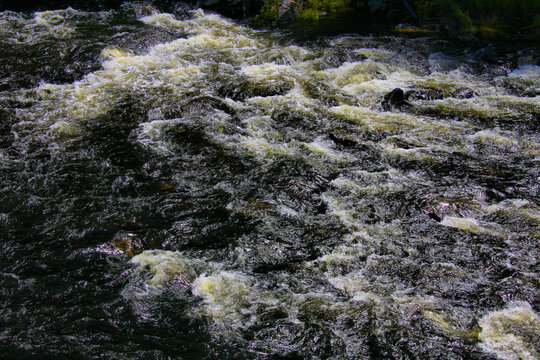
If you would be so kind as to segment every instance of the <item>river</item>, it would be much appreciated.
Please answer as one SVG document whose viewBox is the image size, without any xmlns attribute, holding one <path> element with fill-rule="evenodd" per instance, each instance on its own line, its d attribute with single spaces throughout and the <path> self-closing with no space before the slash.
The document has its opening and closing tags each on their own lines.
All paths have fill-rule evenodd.
<svg viewBox="0 0 540 360">
<path fill-rule="evenodd" d="M 118 11 L 86 12 L 69 9 L 24 14 L 6 11 L 0 17 L 0 350 L 10 359 L 534 359 L 540 358 L 539 276 L 540 224 L 540 67 L 532 49 L 520 51 L 516 61 L 485 61 L 489 48 L 475 49 L 433 36 L 346 34 L 299 40 L 285 31 L 258 30 L 199 9 L 164 13 L 146 5 L 128 2 Z M 384 96 L 397 87 L 404 90 L 407 100 L 398 106 L 383 106 Z"/>
</svg>

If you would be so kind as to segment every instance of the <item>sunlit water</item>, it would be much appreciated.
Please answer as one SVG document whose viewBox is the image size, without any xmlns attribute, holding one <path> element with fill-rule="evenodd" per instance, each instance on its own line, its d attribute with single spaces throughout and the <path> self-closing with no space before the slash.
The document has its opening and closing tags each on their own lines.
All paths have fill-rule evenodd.
<svg viewBox="0 0 540 360">
<path fill-rule="evenodd" d="M 0 338 L 3 353 L 11 358 L 166 359 L 538 359 L 540 355 L 539 281 L 540 217 L 540 68 L 525 57 L 516 67 L 479 62 L 470 50 L 453 48 L 451 43 L 433 38 L 348 35 L 295 43 L 290 36 L 252 29 L 200 10 L 167 14 L 147 6 L 126 4 L 120 12 L 84 13 L 72 9 L 31 14 L 0 13 Z M 410 106 L 384 111 L 380 101 L 396 86 L 410 92 Z"/>
</svg>

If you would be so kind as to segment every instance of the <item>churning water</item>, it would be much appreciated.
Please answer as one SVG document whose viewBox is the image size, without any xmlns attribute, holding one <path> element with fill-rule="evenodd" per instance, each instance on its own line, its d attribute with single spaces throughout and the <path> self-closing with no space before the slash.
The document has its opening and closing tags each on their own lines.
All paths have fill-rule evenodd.
<svg viewBox="0 0 540 360">
<path fill-rule="evenodd" d="M 3 355 L 11 358 L 146 359 L 538 359 L 540 355 L 539 281 L 540 217 L 540 68 L 525 53 L 516 65 L 477 61 L 482 55 L 435 38 L 347 35 L 297 42 L 285 34 L 254 30 L 201 10 L 167 14 L 144 5 L 126 4 L 121 11 L 93 13 L 69 9 L 31 14 L 0 12 L 0 338 Z M 396 86 L 407 91 L 409 105 L 385 109 L 380 102 Z"/>
</svg>

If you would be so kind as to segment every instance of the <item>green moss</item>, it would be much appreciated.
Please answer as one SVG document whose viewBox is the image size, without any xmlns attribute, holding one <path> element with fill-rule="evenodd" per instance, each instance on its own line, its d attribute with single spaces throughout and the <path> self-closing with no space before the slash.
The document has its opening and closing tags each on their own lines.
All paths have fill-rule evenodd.
<svg viewBox="0 0 540 360">
<path fill-rule="evenodd" d="M 304 9 L 299 15 L 300 19 L 306 21 L 310 21 L 314 22 L 318 20 L 319 20 L 319 12 L 317 9 L 313 8 L 306 8 L 308 9 Z"/>
<path fill-rule="evenodd" d="M 303 2 L 303 10 L 301 14 L 305 14 L 304 16 L 307 18 L 317 19 L 321 15 L 328 14 L 332 14 L 336 13 L 343 12 L 350 9 L 350 1 L 346 0 L 307 0 Z"/>
<path fill-rule="evenodd" d="M 459 25 L 460 29 L 459 30 L 463 32 L 469 32 L 473 31 L 473 24 L 471 19 L 468 13 L 464 12 L 457 4 L 453 4 L 451 8 L 452 8 L 453 15 L 455 19 Z"/>
<path fill-rule="evenodd" d="M 281 1 L 282 0 L 266 0 L 263 6 L 260 11 L 259 15 L 259 19 L 267 21 L 275 20 L 277 17 L 279 8 Z"/>
<path fill-rule="evenodd" d="M 298 15 L 301 21 L 316 22 L 321 16 L 343 12 L 351 10 L 351 0 L 296 0 L 299 9 L 301 9 Z M 282 0 L 266 0 L 260 11 L 259 18 L 262 20 L 276 20 L 278 15 L 279 8 Z"/>
</svg>

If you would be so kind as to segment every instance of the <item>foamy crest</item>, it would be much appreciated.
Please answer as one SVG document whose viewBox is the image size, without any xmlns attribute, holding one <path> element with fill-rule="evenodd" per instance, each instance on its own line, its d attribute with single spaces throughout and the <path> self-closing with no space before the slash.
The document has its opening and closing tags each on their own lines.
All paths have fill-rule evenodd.
<svg viewBox="0 0 540 360">
<path fill-rule="evenodd" d="M 489 313 L 480 320 L 479 324 L 482 329 L 479 335 L 479 339 L 482 343 L 482 347 L 491 352 L 496 353 L 501 359 L 516 360 L 534 360 L 539 358 L 540 354 L 538 347 L 540 343 L 540 318 L 528 303 L 522 302 L 512 304 L 506 309 Z"/>
</svg>

